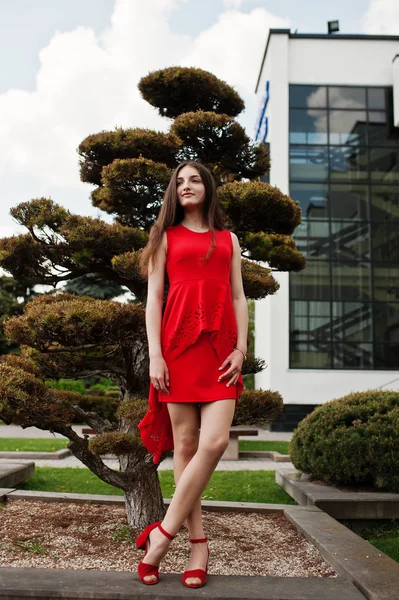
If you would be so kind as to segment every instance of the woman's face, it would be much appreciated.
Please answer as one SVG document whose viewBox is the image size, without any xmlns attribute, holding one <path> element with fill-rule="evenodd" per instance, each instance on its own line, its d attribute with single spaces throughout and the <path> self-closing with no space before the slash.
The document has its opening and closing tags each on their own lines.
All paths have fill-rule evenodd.
<svg viewBox="0 0 399 600">
<path fill-rule="evenodd" d="M 177 191 L 178 201 L 181 206 L 188 209 L 201 205 L 205 199 L 205 187 L 198 170 L 194 167 L 187 165 L 182 167 L 177 176 Z"/>
</svg>

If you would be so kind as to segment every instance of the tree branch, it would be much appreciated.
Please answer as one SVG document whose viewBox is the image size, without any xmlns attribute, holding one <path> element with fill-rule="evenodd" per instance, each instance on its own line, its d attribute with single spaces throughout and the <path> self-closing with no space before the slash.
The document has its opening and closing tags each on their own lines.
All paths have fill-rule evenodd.
<svg viewBox="0 0 399 600">
<path fill-rule="evenodd" d="M 67 352 L 71 353 L 85 350 L 89 350 L 96 347 L 101 346 L 100 342 L 93 344 L 86 344 L 81 346 L 71 347 L 67 347 L 57 346 L 52 348 L 50 347 L 46 348 L 45 351 L 47 353 L 62 353 Z"/>
<path fill-rule="evenodd" d="M 90 411 L 84 411 L 81 407 L 77 405 L 73 405 L 76 415 L 86 423 L 93 429 L 98 433 L 106 433 L 111 431 L 115 431 L 115 428 L 109 420 L 101 418 L 97 413 Z"/>
<path fill-rule="evenodd" d="M 57 431 L 68 438 L 70 441 L 67 446 L 76 457 L 101 479 L 105 482 L 121 489 L 125 490 L 129 483 L 131 486 L 131 478 L 127 474 L 120 471 L 116 471 L 105 465 L 101 458 L 93 454 L 88 447 L 88 438 L 82 438 L 73 430 L 71 426 L 60 426 Z"/>
</svg>

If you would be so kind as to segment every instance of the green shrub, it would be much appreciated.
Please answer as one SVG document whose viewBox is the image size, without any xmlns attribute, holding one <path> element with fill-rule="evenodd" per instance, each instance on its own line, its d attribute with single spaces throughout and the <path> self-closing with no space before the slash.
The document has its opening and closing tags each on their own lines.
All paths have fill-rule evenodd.
<svg viewBox="0 0 399 600">
<path fill-rule="evenodd" d="M 45 383 L 51 387 L 51 388 L 59 390 L 64 390 L 73 391 L 82 394 L 86 393 L 86 387 L 84 381 L 80 380 L 64 379 L 57 380 L 49 380 Z"/>
<path fill-rule="evenodd" d="M 55 389 L 72 391 L 83 394 L 102 395 L 115 395 L 116 398 L 119 393 L 119 389 L 112 380 L 104 377 L 88 379 L 81 379 L 77 380 L 73 379 L 69 379 L 47 380 L 46 384 Z M 97 382 L 92 380 L 97 379 Z"/>
<path fill-rule="evenodd" d="M 294 433 L 290 446 L 291 460 L 297 469 L 327 483 L 372 486 L 381 490 L 399 492 L 399 393 L 394 391 L 369 390 L 364 392 L 352 393 L 342 398 L 333 400 L 319 407 L 299 423 Z"/>
<path fill-rule="evenodd" d="M 100 411 L 101 416 L 105 418 L 110 418 L 117 407 L 120 396 L 120 389 L 114 382 L 107 378 L 101 377 L 97 383 L 90 383 L 90 379 L 82 379 L 78 380 L 70 379 L 48 380 L 45 382 L 51 388 L 62 391 L 71 391 L 88 397 L 87 399 L 83 398 L 77 403 L 85 410 Z M 103 396 L 103 401 L 100 400 Z"/>
<path fill-rule="evenodd" d="M 275 391 L 258 389 L 260 390 L 243 390 L 242 394 L 237 404 L 233 420 L 232 425 L 259 426 L 263 426 L 268 423 L 272 423 L 283 410 L 283 400 L 279 392 Z"/>
</svg>

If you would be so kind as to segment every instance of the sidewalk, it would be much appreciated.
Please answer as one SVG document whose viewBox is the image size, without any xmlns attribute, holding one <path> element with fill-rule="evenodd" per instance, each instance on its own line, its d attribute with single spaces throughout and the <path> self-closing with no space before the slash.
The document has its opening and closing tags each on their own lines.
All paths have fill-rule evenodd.
<svg viewBox="0 0 399 600">
<path fill-rule="evenodd" d="M 61 434 L 53 434 L 48 431 L 46 431 L 33 427 L 23 428 L 19 426 L 9 425 L 0 425 L 0 438 L 62 438 L 66 439 Z M 241 437 L 239 439 L 256 441 L 257 440 L 286 441 L 290 441 L 293 432 L 272 432 L 265 430 L 259 430 L 259 433 L 257 437 Z M 72 429 L 81 435 L 82 428 L 87 426 L 75 425 Z"/>
<path fill-rule="evenodd" d="M 0 438 L 54 438 L 65 439 L 65 436 L 58 434 L 53 434 L 48 431 L 42 430 L 35 427 L 31 427 L 23 428 L 19 426 L 9 425 L 0 425 Z M 80 434 L 83 426 L 73 426 L 74 431 Z"/>
<path fill-rule="evenodd" d="M 284 469 L 293 470 L 294 468 L 291 462 L 276 462 L 270 459 L 256 458 L 247 458 L 234 461 L 224 460 L 219 462 L 216 469 L 220 471 L 259 470 L 279 470 Z M 68 467 L 77 468 L 87 468 L 80 460 L 73 456 L 68 457 L 60 460 L 25 459 L 21 458 L 4 459 L 0 459 L 0 465 L 13 463 L 22 464 L 30 463 L 34 462 L 36 467 L 45 467 L 64 468 Z M 167 458 L 159 466 L 158 470 L 173 470 L 173 465 L 172 458 Z M 117 460 L 110 460 L 104 459 L 104 464 L 115 470 L 119 470 L 119 464 Z"/>
</svg>

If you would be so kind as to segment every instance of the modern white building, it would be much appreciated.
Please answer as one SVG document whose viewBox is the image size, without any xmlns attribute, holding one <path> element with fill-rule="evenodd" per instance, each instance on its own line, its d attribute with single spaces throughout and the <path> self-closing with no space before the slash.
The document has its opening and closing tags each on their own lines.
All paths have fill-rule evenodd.
<svg viewBox="0 0 399 600">
<path fill-rule="evenodd" d="M 255 378 L 255 388 L 278 390 L 284 398 L 285 412 L 274 427 L 290 429 L 314 406 L 355 391 L 378 388 L 399 390 L 399 36 L 323 34 L 297 34 L 284 29 L 272 29 L 269 34 L 256 87 L 260 108 L 256 137 L 270 144 L 271 164 L 270 183 L 299 202 L 302 209 L 302 223 L 293 234 L 297 246 L 307 259 L 307 268 L 299 273 L 275 273 L 280 288 L 276 295 L 257 302 L 255 309 L 255 355 L 265 359 L 268 367 Z"/>
</svg>

